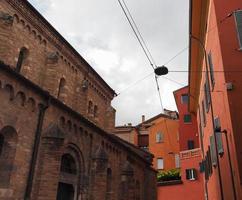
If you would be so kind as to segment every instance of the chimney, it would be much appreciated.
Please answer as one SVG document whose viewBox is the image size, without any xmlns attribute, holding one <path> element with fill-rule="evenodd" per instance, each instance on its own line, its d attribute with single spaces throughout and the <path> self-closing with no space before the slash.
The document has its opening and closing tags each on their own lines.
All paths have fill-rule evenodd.
<svg viewBox="0 0 242 200">
<path fill-rule="evenodd" d="M 145 120 L 145 115 L 142 115 L 142 124 Z"/>
</svg>

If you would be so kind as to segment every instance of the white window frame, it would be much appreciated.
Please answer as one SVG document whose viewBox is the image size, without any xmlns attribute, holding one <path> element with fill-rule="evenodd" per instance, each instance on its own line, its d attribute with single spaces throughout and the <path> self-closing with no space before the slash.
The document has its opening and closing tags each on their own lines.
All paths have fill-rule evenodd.
<svg viewBox="0 0 242 200">
<path fill-rule="evenodd" d="M 161 132 L 157 132 L 156 135 L 156 143 L 160 143 L 164 142 L 164 134 Z"/>
<path fill-rule="evenodd" d="M 162 158 L 157 158 L 157 169 L 159 170 L 163 170 L 164 168 L 164 159 Z M 160 160 L 161 162 L 162 163 L 159 162 Z"/>
</svg>

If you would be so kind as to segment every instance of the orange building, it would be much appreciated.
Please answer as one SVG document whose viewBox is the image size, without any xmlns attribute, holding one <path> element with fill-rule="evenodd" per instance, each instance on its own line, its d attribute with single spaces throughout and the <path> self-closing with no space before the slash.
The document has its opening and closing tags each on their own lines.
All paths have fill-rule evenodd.
<svg viewBox="0 0 242 200">
<path fill-rule="evenodd" d="M 154 169 L 162 171 L 177 168 L 180 166 L 179 159 L 179 134 L 178 130 L 179 126 L 178 114 L 174 111 L 165 110 L 165 112 L 163 115 L 162 113 L 147 120 L 145 120 L 145 116 L 143 114 L 141 123 L 136 126 L 132 126 L 131 124 L 120 126 L 115 127 L 115 131 L 112 133 L 128 142 L 129 142 L 134 144 L 144 150 L 148 151 L 154 155 L 153 164 Z"/>
<path fill-rule="evenodd" d="M 179 142 L 178 127 L 179 125 L 178 116 L 176 112 L 166 110 L 164 114 L 160 114 L 150 119 L 146 120 L 142 116 L 142 122 L 133 130 L 135 138 L 134 141 L 136 145 L 142 148 L 147 150 L 154 155 L 153 167 L 158 170 L 167 170 L 181 167 L 179 166 Z"/>
<path fill-rule="evenodd" d="M 201 142 L 201 147 L 203 154 L 203 164 L 205 168 L 204 179 L 207 199 L 218 200 L 238 200 L 242 199 L 242 144 L 241 136 L 242 128 L 242 113 L 241 115 L 242 105 L 241 101 L 242 93 L 242 15 L 242 0 L 190 0 L 190 41 L 189 64 L 189 92 L 190 96 L 189 105 L 190 112 L 196 114 L 199 127 L 199 131 Z"/>
</svg>

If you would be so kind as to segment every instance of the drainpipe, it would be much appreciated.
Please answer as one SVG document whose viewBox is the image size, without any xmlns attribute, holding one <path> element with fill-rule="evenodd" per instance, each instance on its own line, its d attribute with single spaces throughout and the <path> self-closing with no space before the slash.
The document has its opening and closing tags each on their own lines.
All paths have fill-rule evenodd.
<svg viewBox="0 0 242 200">
<path fill-rule="evenodd" d="M 50 98 L 49 96 L 46 105 L 43 104 L 39 105 L 39 109 L 38 120 L 35 134 L 35 138 L 34 143 L 32 155 L 31 159 L 29 172 L 27 181 L 27 185 L 25 191 L 24 200 L 30 200 L 31 196 L 32 189 L 33 185 L 33 180 L 35 172 L 35 168 L 37 160 L 38 152 L 40 144 L 41 135 L 43 124 L 45 113 L 49 106 L 50 102 Z"/>
<path fill-rule="evenodd" d="M 228 156 L 230 169 L 231 179 L 233 188 L 233 192 L 234 200 L 237 200 L 237 198 L 235 186 L 235 182 L 234 178 L 232 165 L 231 158 L 230 149 L 229 145 L 228 138 L 227 130 L 223 130 L 222 133 L 224 133 L 226 138 L 226 144 L 228 152 Z"/>
<path fill-rule="evenodd" d="M 200 39 L 192 35 L 190 35 L 190 38 L 196 40 L 202 48 L 204 53 L 205 60 L 206 74 L 206 78 L 208 81 L 208 86 L 209 84 L 208 90 L 210 97 L 210 103 L 212 119 L 212 125 L 214 137 L 215 144 L 215 148 L 217 163 L 218 171 L 219 183 L 221 198 L 221 200 L 224 200 L 223 188 L 221 174 L 220 164 L 219 159 L 217 145 L 217 140 L 216 135 L 214 130 L 215 128 L 214 121 L 214 117 L 213 106 L 211 92 L 210 86 L 211 86 L 209 77 L 208 76 L 209 69 L 208 68 L 207 54 L 206 49 L 202 42 L 201 43 Z"/>
</svg>

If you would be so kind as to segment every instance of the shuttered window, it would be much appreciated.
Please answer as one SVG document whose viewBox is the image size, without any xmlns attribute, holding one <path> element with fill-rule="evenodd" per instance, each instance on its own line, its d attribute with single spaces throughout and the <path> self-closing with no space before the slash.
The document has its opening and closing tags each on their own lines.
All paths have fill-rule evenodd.
<svg viewBox="0 0 242 200">
<path fill-rule="evenodd" d="M 191 123 L 191 115 L 189 114 L 185 114 L 184 117 L 184 123 Z"/>
<path fill-rule="evenodd" d="M 205 104 L 203 100 L 202 103 L 202 112 L 203 124 L 204 128 L 206 125 L 206 117 L 205 108 Z"/>
<path fill-rule="evenodd" d="M 215 132 L 217 141 L 217 147 L 218 153 L 221 157 L 224 153 L 224 151 L 222 137 L 222 133 L 220 132 Z"/>
<path fill-rule="evenodd" d="M 215 84 L 214 69 L 212 57 L 211 51 L 208 55 L 208 62 L 210 70 L 210 77 L 212 85 L 213 88 Z"/>
<path fill-rule="evenodd" d="M 208 112 L 209 111 L 211 99 L 209 85 L 208 80 L 208 76 L 206 76 L 206 80 L 204 86 L 204 93 L 205 99 L 206 111 Z"/>
<path fill-rule="evenodd" d="M 235 18 L 237 30 L 239 43 L 239 47 L 242 51 L 242 10 L 238 10 L 240 11 L 236 11 L 235 14 Z"/>
<path fill-rule="evenodd" d="M 217 159 L 216 152 L 215 139 L 213 134 L 211 137 L 210 135 L 210 145 L 211 157 L 212 165 L 215 166 L 217 165 Z"/>
</svg>

